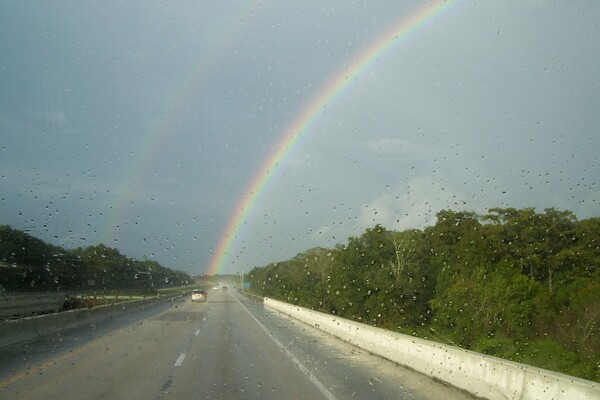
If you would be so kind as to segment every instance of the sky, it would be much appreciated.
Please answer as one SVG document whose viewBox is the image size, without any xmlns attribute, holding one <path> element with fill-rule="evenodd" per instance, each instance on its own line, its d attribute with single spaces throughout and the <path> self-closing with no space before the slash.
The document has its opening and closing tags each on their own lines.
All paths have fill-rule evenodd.
<svg viewBox="0 0 600 400">
<path fill-rule="evenodd" d="M 130 257 L 154 259 L 164 265 L 194 274 L 247 272 L 254 267 L 286 259 L 315 246 L 333 247 L 377 224 L 396 230 L 434 225 L 437 212 L 444 209 L 484 212 L 491 207 L 551 207 L 572 211 L 581 219 L 600 216 L 600 3 L 594 0 L 573 2 L 531 1 L 337 1 L 288 2 L 266 1 L 60 1 L 0 1 L 0 224 L 24 230 L 51 243 L 71 248 L 104 243 Z M 397 30 L 412 20 L 414 29 L 407 32 Z"/>
</svg>

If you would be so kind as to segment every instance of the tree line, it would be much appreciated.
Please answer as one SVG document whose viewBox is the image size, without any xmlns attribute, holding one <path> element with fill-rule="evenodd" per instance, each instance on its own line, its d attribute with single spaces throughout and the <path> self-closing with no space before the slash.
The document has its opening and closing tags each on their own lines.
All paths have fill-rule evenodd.
<svg viewBox="0 0 600 400">
<path fill-rule="evenodd" d="M 124 289 L 132 289 L 149 290 L 161 288 L 183 286 L 194 282 L 193 278 L 185 272 L 167 268 L 152 260 L 136 260 L 121 254 L 118 250 L 101 244 L 93 246 L 68 249 L 50 244 L 23 231 L 14 229 L 9 226 L 0 226 L 0 284 L 5 292 L 95 290 L 102 291 Z"/>
<path fill-rule="evenodd" d="M 246 279 L 258 294 L 383 328 L 455 345 L 480 352 L 600 382 L 600 217 L 578 221 L 572 212 L 549 208 L 540 213 L 531 208 L 492 208 L 485 214 L 462 211 L 443 210 L 437 213 L 437 223 L 424 229 L 393 231 L 378 225 L 334 248 L 313 248 L 284 261 L 253 269 Z"/>
</svg>

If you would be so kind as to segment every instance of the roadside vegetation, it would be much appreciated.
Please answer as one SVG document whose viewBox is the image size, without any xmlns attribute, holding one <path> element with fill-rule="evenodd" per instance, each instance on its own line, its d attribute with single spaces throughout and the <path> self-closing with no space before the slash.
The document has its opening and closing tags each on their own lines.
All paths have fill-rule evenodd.
<svg viewBox="0 0 600 400">
<path fill-rule="evenodd" d="M 82 248 L 68 249 L 50 244 L 25 232 L 6 226 L 0 226 L 0 287 L 7 293 L 14 292 L 67 291 L 104 293 L 114 291 L 134 290 L 131 295 L 157 294 L 157 289 L 173 288 L 194 284 L 194 279 L 187 273 L 165 267 L 152 260 L 136 260 L 121 254 L 118 250 L 101 244 Z"/>
<path fill-rule="evenodd" d="M 491 355 L 600 382 L 600 217 L 578 221 L 572 212 L 550 208 L 539 214 L 534 209 L 494 208 L 483 215 L 470 212 L 445 210 L 438 212 L 436 223 L 422 230 L 392 231 L 378 225 L 332 249 L 314 248 L 299 254 L 292 259 L 255 268 L 245 277 L 254 293 L 321 311 L 386 329 L 454 345 Z"/>
</svg>

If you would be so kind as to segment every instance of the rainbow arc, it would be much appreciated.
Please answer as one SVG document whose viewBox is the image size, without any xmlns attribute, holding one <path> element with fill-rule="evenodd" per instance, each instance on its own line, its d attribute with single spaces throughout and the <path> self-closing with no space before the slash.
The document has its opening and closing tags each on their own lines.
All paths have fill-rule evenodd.
<svg viewBox="0 0 600 400">
<path fill-rule="evenodd" d="M 327 107 L 335 101 L 363 73 L 386 53 L 451 7 L 457 1 L 437 1 L 418 10 L 408 17 L 404 18 L 359 55 L 351 65 L 347 65 L 326 85 L 315 95 L 313 99 L 298 115 L 281 136 L 275 146 L 277 150 L 261 164 L 245 191 L 240 203 L 236 205 L 234 211 L 221 235 L 216 247 L 207 272 L 212 275 L 220 272 L 228 261 L 234 244 L 255 206 L 258 199 L 265 188 L 274 176 L 282 160 L 288 155 L 300 138 L 308 132 Z"/>
</svg>

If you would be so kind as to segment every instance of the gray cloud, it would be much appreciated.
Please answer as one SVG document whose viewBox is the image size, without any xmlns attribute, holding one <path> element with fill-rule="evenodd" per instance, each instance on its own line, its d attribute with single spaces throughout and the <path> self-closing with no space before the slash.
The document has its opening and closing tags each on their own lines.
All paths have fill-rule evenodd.
<svg viewBox="0 0 600 400">
<path fill-rule="evenodd" d="M 46 240 L 71 246 L 94 244 L 101 239 L 133 257 L 151 256 L 164 264 L 197 273 L 205 270 L 232 214 L 237 211 L 253 178 L 293 123 L 331 81 L 403 18 L 409 18 L 422 4 L 390 1 L 375 4 L 343 1 L 286 3 L 222 2 L 165 3 L 160 1 L 97 4 L 73 1 L 66 6 L 50 2 L 16 2 L 0 4 L 0 69 L 0 147 L 1 223 L 32 229 Z M 436 212 L 443 208 L 483 211 L 491 206 L 556 207 L 573 210 L 581 218 L 600 215 L 599 161 L 600 94 L 597 89 L 599 27 L 596 22 L 597 6 L 592 2 L 570 3 L 509 1 L 489 3 L 458 2 L 382 53 L 318 115 L 269 179 L 232 248 L 225 270 L 242 270 L 289 257 L 312 246 L 333 246 L 377 223 L 396 230 L 433 224 Z"/>
</svg>

